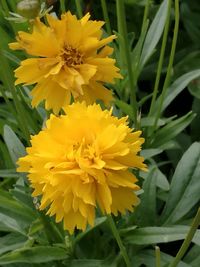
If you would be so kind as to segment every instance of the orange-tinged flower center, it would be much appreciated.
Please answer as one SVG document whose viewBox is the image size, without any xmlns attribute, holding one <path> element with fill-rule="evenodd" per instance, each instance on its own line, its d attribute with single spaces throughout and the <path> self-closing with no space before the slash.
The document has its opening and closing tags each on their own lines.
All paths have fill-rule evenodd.
<svg viewBox="0 0 200 267">
<path fill-rule="evenodd" d="M 74 48 L 69 45 L 65 45 L 62 52 L 61 56 L 64 60 L 65 64 L 69 67 L 74 67 L 74 66 L 83 64 L 83 56 L 78 49 Z"/>
</svg>

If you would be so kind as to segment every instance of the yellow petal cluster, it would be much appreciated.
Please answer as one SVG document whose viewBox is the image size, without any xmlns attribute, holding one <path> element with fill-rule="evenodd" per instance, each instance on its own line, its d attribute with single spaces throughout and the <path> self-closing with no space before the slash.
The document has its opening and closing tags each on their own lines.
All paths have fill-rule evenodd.
<svg viewBox="0 0 200 267">
<path fill-rule="evenodd" d="M 15 71 L 16 81 L 16 85 L 22 83 L 26 85 L 36 84 L 32 92 L 33 99 L 32 102 L 33 107 L 38 105 L 43 100 L 45 100 L 45 109 L 53 109 L 54 113 L 58 113 L 60 109 L 65 107 L 71 102 L 71 95 L 75 101 L 80 101 L 84 100 L 88 105 L 93 103 L 98 99 L 102 99 L 107 105 L 112 99 L 112 93 L 102 84 L 107 83 L 114 83 L 114 78 L 121 78 L 119 70 L 115 65 L 115 60 L 109 57 L 114 50 L 106 44 L 110 42 L 115 38 L 115 34 L 106 38 L 102 38 L 102 32 L 101 28 L 105 22 L 90 20 L 89 13 L 79 20 L 77 17 L 68 12 L 59 19 L 55 18 L 51 15 L 47 15 L 48 27 L 37 18 L 34 23 L 32 33 L 29 33 L 21 31 L 18 33 L 17 42 L 9 44 L 11 49 L 22 49 L 34 57 L 23 60 L 20 66 Z"/>
<path fill-rule="evenodd" d="M 125 213 L 126 210 L 133 211 L 134 206 L 138 204 L 139 200 L 135 193 L 140 187 L 135 184 L 137 180 L 131 169 L 140 169 L 145 170 L 147 166 L 143 163 L 144 159 L 137 154 L 141 149 L 144 139 L 140 137 L 141 131 L 134 132 L 127 126 L 127 116 L 119 119 L 111 115 L 112 111 L 104 110 L 103 112 L 99 105 L 95 104 L 87 106 L 85 103 L 75 103 L 65 108 L 66 114 L 59 117 L 52 115 L 46 123 L 46 127 L 31 139 L 31 147 L 27 148 L 27 155 L 19 159 L 18 164 L 18 172 L 28 172 L 28 178 L 34 191 L 32 196 L 37 196 L 41 195 L 41 202 L 40 209 L 48 209 L 47 213 L 51 216 L 55 215 L 57 222 L 64 221 L 64 227 L 72 234 L 75 228 L 85 230 L 88 223 L 92 226 L 94 226 L 95 212 L 98 206 L 103 214 L 112 214 Z"/>
</svg>

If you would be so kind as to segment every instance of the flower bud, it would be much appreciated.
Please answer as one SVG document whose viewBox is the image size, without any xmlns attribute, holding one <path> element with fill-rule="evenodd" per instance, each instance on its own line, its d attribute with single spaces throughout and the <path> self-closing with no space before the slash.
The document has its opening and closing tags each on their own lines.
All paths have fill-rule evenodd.
<svg viewBox="0 0 200 267">
<path fill-rule="evenodd" d="M 40 9 L 40 5 L 39 0 L 22 0 L 24 1 L 20 1 L 17 5 L 17 10 L 19 14 L 26 18 L 31 19 L 36 18 L 39 13 Z"/>
</svg>

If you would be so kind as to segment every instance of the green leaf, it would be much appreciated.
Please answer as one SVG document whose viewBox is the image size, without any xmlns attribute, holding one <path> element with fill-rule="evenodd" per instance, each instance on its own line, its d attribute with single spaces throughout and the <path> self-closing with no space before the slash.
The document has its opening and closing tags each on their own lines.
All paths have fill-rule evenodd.
<svg viewBox="0 0 200 267">
<path fill-rule="evenodd" d="M 141 119 L 141 126 L 144 127 L 153 126 L 155 122 L 155 117 L 145 117 Z M 164 119 L 159 119 L 158 122 L 158 126 L 162 126 L 166 124 L 164 123 L 166 123 Z"/>
<path fill-rule="evenodd" d="M 4 128 L 4 135 L 3 135 L 5 143 L 6 143 L 9 153 L 14 164 L 16 164 L 16 162 L 20 156 L 21 157 L 24 156 L 26 153 L 24 145 L 22 143 L 13 131 L 8 125 L 5 125 Z"/>
<path fill-rule="evenodd" d="M 192 111 L 190 112 L 180 118 L 177 119 L 170 122 L 162 128 L 157 131 L 154 137 L 154 139 L 152 143 L 152 147 L 159 147 L 163 145 L 174 138 L 188 126 L 192 121 L 195 117 L 196 116 Z"/>
<path fill-rule="evenodd" d="M 189 91 L 191 94 L 192 95 L 197 98 L 200 99 L 200 79 L 198 78 L 194 80 L 189 84 L 188 88 L 189 90 Z"/>
<path fill-rule="evenodd" d="M 174 82 L 167 90 L 165 98 L 163 103 L 162 110 L 163 111 L 167 108 L 172 101 L 176 98 L 176 96 L 184 90 L 190 82 L 200 76 L 200 69 L 198 69 L 193 71 L 192 71 L 185 74 L 180 77 L 176 80 Z M 156 113 L 157 108 L 160 102 L 160 97 L 159 97 L 156 102 L 155 108 L 154 109 L 154 113 Z"/>
<path fill-rule="evenodd" d="M 145 6 L 147 0 L 124 0 L 125 4 L 130 5 L 134 5 L 135 4 L 143 6 Z"/>
<path fill-rule="evenodd" d="M 84 260 L 72 260 L 69 266 L 68 264 L 67 266 L 72 267 L 103 267 L 103 261 L 101 260 L 86 260 L 82 259 Z"/>
<path fill-rule="evenodd" d="M 4 142 L 0 139 L 0 148 L 1 160 L 4 164 L 5 165 L 1 166 L 1 168 L 10 169 L 8 168 L 13 168 L 13 163 L 9 154 L 6 146 Z"/>
<path fill-rule="evenodd" d="M 18 201 L 24 206 L 28 207 L 29 210 L 31 208 L 34 212 L 35 210 L 35 204 L 34 206 L 33 201 L 34 201 L 31 195 L 31 193 L 32 189 L 26 183 L 24 178 L 22 174 L 21 175 L 17 180 L 16 185 L 15 183 L 14 188 L 9 190 L 12 196 L 12 198 Z"/>
<path fill-rule="evenodd" d="M 200 143 L 194 142 L 190 147 L 184 154 L 178 164 L 174 174 L 172 178 L 168 199 L 161 218 L 162 223 L 171 224 L 175 223 L 189 213 L 200 200 L 200 178 L 199 180 L 200 174 Z"/>
<path fill-rule="evenodd" d="M 149 21 L 150 20 L 146 20 L 145 24 L 136 45 L 135 46 L 132 52 L 132 54 L 131 56 L 133 64 L 132 65 L 133 73 L 134 71 L 136 78 L 140 73 L 141 71 L 143 66 L 141 66 L 141 55 L 143 46 L 145 39 L 146 34 L 148 29 Z"/>
<path fill-rule="evenodd" d="M 133 257 L 134 267 L 135 265 L 139 267 L 142 266 L 148 267 L 152 267 L 156 266 L 155 255 L 155 250 L 149 249 L 144 249 L 137 252 L 136 256 Z M 175 258 L 165 253 L 161 252 L 161 266 L 163 267 L 167 267 L 174 259 Z M 180 261 L 177 266 L 178 267 L 190 267 L 192 266 L 185 263 L 182 261 Z"/>
<path fill-rule="evenodd" d="M 171 140 L 169 141 L 168 141 L 159 147 L 160 149 L 165 150 L 173 150 L 177 149 L 180 150 L 181 148 L 179 143 L 175 140 Z"/>
<path fill-rule="evenodd" d="M 132 119 L 134 119 L 133 113 L 133 110 L 131 106 L 132 105 L 130 105 L 123 101 L 116 99 L 115 102 L 116 106 L 120 108 L 124 113 L 130 117 L 130 119 L 134 120 Z"/>
<path fill-rule="evenodd" d="M 43 225 L 41 220 L 39 219 L 37 219 L 34 221 L 33 222 L 30 226 L 29 231 L 29 236 L 32 236 L 36 233 L 42 230 L 44 226 Z"/>
<path fill-rule="evenodd" d="M 16 233 L 10 233 L 0 238 L 0 254 L 13 250 L 17 249 L 23 246 L 27 240 L 28 239 L 24 236 Z"/>
<path fill-rule="evenodd" d="M 177 51 L 177 58 L 179 58 L 179 62 L 178 60 L 174 67 L 174 71 L 173 76 L 177 78 L 186 73 L 190 73 L 189 72 L 200 68 L 200 51 L 198 50 L 194 50 L 194 48 L 193 46 L 193 50 L 191 46 L 190 50 L 189 48 L 186 48 L 184 52 L 185 56 L 179 56 L 180 53 L 181 55 L 181 51 Z"/>
<path fill-rule="evenodd" d="M 140 154 L 142 154 L 140 155 L 146 159 L 148 159 L 157 155 L 163 152 L 163 150 L 158 148 L 154 148 L 156 149 L 146 149 L 142 150 Z"/>
<path fill-rule="evenodd" d="M 9 231 L 12 232 L 17 232 L 22 234 L 25 235 L 25 232 L 21 225 L 21 223 L 14 218 L 11 217 L 7 215 L 3 214 L 0 211 L 0 231 L 9 232 Z"/>
<path fill-rule="evenodd" d="M 141 108 L 142 110 L 142 107 L 146 102 L 152 98 L 153 94 L 154 93 L 151 93 L 147 95 L 142 97 L 141 100 L 138 101 L 138 108 Z"/>
<path fill-rule="evenodd" d="M 78 242 L 89 233 L 94 230 L 94 229 L 98 227 L 104 223 L 106 222 L 107 218 L 108 217 L 103 216 L 105 217 L 96 218 L 95 221 L 95 225 L 92 227 L 87 226 L 89 227 L 83 232 L 79 233 L 76 237 L 74 242 Z"/>
<path fill-rule="evenodd" d="M 18 219 L 17 218 L 26 225 L 26 224 L 29 225 L 36 217 L 36 216 L 33 210 L 27 206 L 22 203 L 21 203 L 13 198 L 12 198 L 11 194 L 3 190 L 0 190 L 0 209 L 1 213 L 11 217 L 14 219 Z"/>
<path fill-rule="evenodd" d="M 167 191 L 171 188 L 170 187 L 169 183 L 166 177 L 159 169 L 160 168 L 156 168 L 155 171 L 156 179 L 156 183 L 158 187 L 166 191 Z"/>
<path fill-rule="evenodd" d="M 194 259 L 190 262 L 190 266 L 195 267 L 199 267 L 200 263 L 200 256 L 199 254 L 196 258 L 192 258 Z"/>
<path fill-rule="evenodd" d="M 169 188 L 169 183 L 166 177 L 160 170 L 157 166 L 153 165 L 154 166 L 148 165 L 150 173 L 142 171 L 140 171 L 140 177 L 144 178 L 146 180 L 148 176 L 149 176 L 152 171 L 153 173 L 153 174 L 156 178 L 156 186 L 160 188 L 165 191 L 168 191 L 170 187 Z"/>
<path fill-rule="evenodd" d="M 162 4 L 161 4 L 157 13 L 148 31 L 145 39 L 143 48 L 140 60 L 140 66 L 142 70 L 142 68 L 151 56 L 153 54 L 154 50 L 160 39 L 162 35 L 164 28 L 167 16 L 168 4 L 168 0 L 164 0 Z"/>
<path fill-rule="evenodd" d="M 78 260 L 72 260 L 69 265 L 66 266 L 73 267 L 103 267 L 104 265 L 103 266 L 104 261 L 102 260 L 91 260 L 82 259 Z"/>
<path fill-rule="evenodd" d="M 10 190 L 11 195 L 12 193 L 13 198 L 15 198 L 18 202 L 24 204 L 22 205 L 28 207 L 29 211 L 31 207 L 32 210 L 36 210 L 35 209 L 33 202 L 33 198 L 32 198 L 30 193 L 24 185 L 24 187 L 19 185 L 15 185 L 15 188 Z M 26 189 L 27 191 L 27 192 L 25 191 Z M 20 179 L 22 179 L 21 177 Z"/>
<path fill-rule="evenodd" d="M 18 175 L 20 174 L 16 173 L 15 169 L 7 169 L 3 170 L 0 170 L 0 177 L 10 178 L 11 176 L 11 178 L 18 177 L 20 176 Z"/>
<path fill-rule="evenodd" d="M 87 259 L 77 259 L 72 260 L 69 262 L 67 262 L 66 266 L 71 267 L 116 267 L 118 266 L 117 262 L 118 260 L 116 255 L 114 259 L 112 255 L 107 259 L 103 260 Z"/>
<path fill-rule="evenodd" d="M 9 52 L 5 50 L 1 51 L 4 52 L 2 54 L 7 58 L 13 62 L 18 65 L 20 65 L 20 61 L 18 57 L 17 57 L 12 53 Z"/>
<path fill-rule="evenodd" d="M 168 243 L 174 241 L 186 239 L 185 238 L 190 228 L 189 226 L 177 225 L 176 226 L 168 227 L 149 227 L 139 228 L 131 231 L 124 234 L 124 242 L 131 244 L 138 245 L 146 245 L 151 244 Z M 197 230 L 197 231 L 192 241 L 192 242 L 198 244 L 199 246 L 200 236 L 200 230 Z"/>
<path fill-rule="evenodd" d="M 185 257 L 184 255 L 184 261 L 189 264 L 191 263 L 191 266 L 196 266 L 195 264 L 193 265 L 192 262 L 196 260 L 200 254 L 200 246 L 196 245 L 193 245 L 186 255 Z M 200 259 L 199 257 L 199 261 L 200 263 Z M 197 267 L 199 267 L 199 265 L 197 265 Z"/>
<path fill-rule="evenodd" d="M 195 114 L 197 114 L 197 115 L 193 121 L 192 120 L 191 127 L 191 137 L 193 141 L 200 141 L 200 133 L 199 135 L 200 131 L 200 99 L 195 98 L 192 105 L 192 109 Z"/>
<path fill-rule="evenodd" d="M 10 34 L 7 33 L 9 32 L 7 32 L 2 28 L 4 27 L 0 27 L 0 31 L 1 41 L 2 44 L 1 45 L 2 47 L 7 48 L 8 44 L 11 40 Z"/>
<path fill-rule="evenodd" d="M 34 247 L 17 250 L 6 254 L 0 257 L 0 264 L 7 264 L 20 262 L 23 263 L 39 263 L 65 259 L 69 257 L 66 250 L 61 248 L 56 247 L 40 246 L 36 246 L 38 247 Z"/>
<path fill-rule="evenodd" d="M 146 178 L 143 184 L 143 188 L 144 192 L 141 196 L 141 202 L 139 206 L 137 208 L 135 212 L 135 215 L 137 220 L 137 224 L 141 226 L 143 226 L 154 225 L 156 222 L 156 177 L 154 174 L 154 169 L 152 169 Z"/>
</svg>

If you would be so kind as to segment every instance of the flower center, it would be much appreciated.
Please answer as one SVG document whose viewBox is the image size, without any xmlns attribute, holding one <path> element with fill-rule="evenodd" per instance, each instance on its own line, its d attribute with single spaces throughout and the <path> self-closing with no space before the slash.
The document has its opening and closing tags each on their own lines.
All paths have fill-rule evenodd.
<svg viewBox="0 0 200 267">
<path fill-rule="evenodd" d="M 73 67 L 77 65 L 83 64 L 83 57 L 81 53 L 75 48 L 70 47 L 72 46 L 66 45 L 65 44 L 63 51 L 62 56 L 64 60 L 66 65 L 69 67 Z"/>
<path fill-rule="evenodd" d="M 86 140 L 82 140 L 82 141 L 75 144 L 73 144 L 72 149 L 68 155 L 68 159 L 72 161 L 74 161 L 78 164 L 80 168 L 86 168 L 84 167 L 91 168 L 89 167 L 93 168 L 95 165 L 95 168 L 99 165 L 101 169 L 103 163 L 97 147 L 93 144 L 89 144 L 84 141 Z"/>
</svg>

